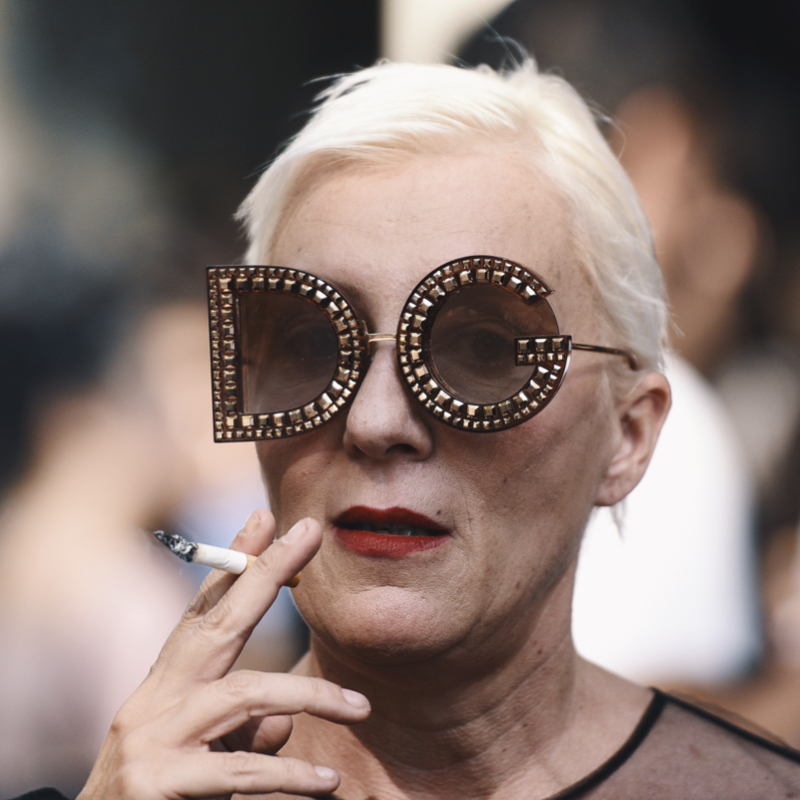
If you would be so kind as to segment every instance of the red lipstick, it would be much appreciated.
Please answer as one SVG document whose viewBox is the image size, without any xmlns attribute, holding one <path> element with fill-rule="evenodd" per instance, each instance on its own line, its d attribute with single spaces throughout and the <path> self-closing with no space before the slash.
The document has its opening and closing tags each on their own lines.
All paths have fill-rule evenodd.
<svg viewBox="0 0 800 800">
<path fill-rule="evenodd" d="M 401 507 L 380 510 L 364 506 L 356 506 L 348 509 L 334 521 L 334 531 L 339 542 L 348 549 L 361 555 L 391 557 L 401 557 L 440 546 L 450 539 L 449 531 L 428 517 Z"/>
</svg>

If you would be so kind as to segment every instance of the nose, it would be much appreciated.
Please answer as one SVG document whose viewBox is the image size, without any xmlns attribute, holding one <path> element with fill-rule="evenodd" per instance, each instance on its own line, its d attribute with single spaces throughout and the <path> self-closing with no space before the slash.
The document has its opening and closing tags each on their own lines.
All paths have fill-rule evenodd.
<svg viewBox="0 0 800 800">
<path fill-rule="evenodd" d="M 378 460 L 387 460 L 404 457 L 414 460 L 424 460 L 432 454 L 433 444 L 429 420 L 424 419 L 425 412 L 407 391 L 395 357 L 393 344 L 388 340 L 393 338 L 382 334 L 372 340 L 372 359 L 358 391 L 347 413 L 344 441 L 345 449 L 352 457 L 364 456 Z"/>
</svg>

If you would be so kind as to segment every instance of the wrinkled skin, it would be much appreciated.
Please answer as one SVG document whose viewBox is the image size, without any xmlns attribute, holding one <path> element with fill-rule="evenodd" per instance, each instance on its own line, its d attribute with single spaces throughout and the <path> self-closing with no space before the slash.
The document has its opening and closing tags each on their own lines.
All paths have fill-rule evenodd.
<svg viewBox="0 0 800 800">
<path fill-rule="evenodd" d="M 464 433 L 437 422 L 414 401 L 400 379 L 391 342 L 376 345 L 368 374 L 347 413 L 310 434 L 258 445 L 279 536 L 270 548 L 274 522 L 267 511 L 255 513 L 233 545 L 262 557 L 238 579 L 214 574 L 167 644 L 152 673 L 120 712 L 81 800 L 230 796 L 233 792 L 320 795 L 337 788 L 337 797 L 518 798 L 554 794 L 598 766 L 625 742 L 649 700 L 649 693 L 580 660 L 570 642 L 571 591 L 580 538 L 591 507 L 620 501 L 644 473 L 670 402 L 664 376 L 646 372 L 616 395 L 608 378 L 608 357 L 578 352 L 558 395 L 539 415 L 517 428 L 485 435 Z M 374 331 L 393 332 L 407 295 L 420 279 L 443 262 L 477 253 L 511 258 L 538 272 L 557 291 L 551 300 L 562 330 L 582 342 L 616 345 L 574 254 L 568 209 L 538 170 L 508 148 L 413 159 L 389 168 L 322 172 L 304 186 L 285 213 L 274 246 L 263 262 L 309 270 L 344 289 Z M 302 567 L 303 577 L 294 597 L 312 629 L 312 650 L 289 677 L 249 673 L 242 678 L 225 677 L 248 634 L 284 582 Z M 333 528 L 338 515 L 353 505 L 383 509 L 398 506 L 426 515 L 448 530 L 442 546 L 398 558 L 365 557 L 342 546 Z"/>
<path fill-rule="evenodd" d="M 486 435 L 466 433 L 437 422 L 412 398 L 400 378 L 391 342 L 375 345 L 372 363 L 347 416 L 309 435 L 259 445 L 259 454 L 280 531 L 306 513 L 321 522 L 325 531 L 348 506 L 405 507 L 425 514 L 452 530 L 453 542 L 398 564 L 358 558 L 327 535 L 295 598 L 311 626 L 328 647 L 378 663 L 403 663 L 448 654 L 455 665 L 484 655 L 504 659 L 532 635 L 543 602 L 573 563 L 588 512 L 595 503 L 613 501 L 606 472 L 622 442 L 615 406 L 605 375 L 607 357 L 575 353 L 567 378 L 553 402 L 536 418 L 516 428 Z M 418 281 L 442 262 L 473 254 L 490 254 L 516 260 L 542 275 L 557 291 L 551 300 L 562 330 L 585 342 L 609 343 L 591 291 L 575 261 L 567 211 L 547 181 L 515 154 L 479 153 L 447 158 L 422 158 L 384 171 L 337 173 L 311 185 L 286 214 L 268 263 L 302 268 L 329 280 L 351 295 L 373 331 L 394 332 L 404 302 Z M 487 649 L 487 635 L 502 626 L 503 638 Z M 561 636 L 567 607 L 557 615 Z"/>
</svg>

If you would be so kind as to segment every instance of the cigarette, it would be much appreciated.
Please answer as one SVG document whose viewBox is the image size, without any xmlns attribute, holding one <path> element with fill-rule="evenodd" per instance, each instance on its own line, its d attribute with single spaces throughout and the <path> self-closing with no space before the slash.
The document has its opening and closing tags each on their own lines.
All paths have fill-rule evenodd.
<svg viewBox="0 0 800 800">
<path fill-rule="evenodd" d="M 184 561 L 226 571 L 237 575 L 242 573 L 256 560 L 255 556 L 222 547 L 189 541 L 181 535 L 158 530 L 153 532 L 155 538 L 163 544 L 173 553 Z M 285 584 L 293 589 L 299 584 L 301 575 L 299 572 Z"/>
</svg>

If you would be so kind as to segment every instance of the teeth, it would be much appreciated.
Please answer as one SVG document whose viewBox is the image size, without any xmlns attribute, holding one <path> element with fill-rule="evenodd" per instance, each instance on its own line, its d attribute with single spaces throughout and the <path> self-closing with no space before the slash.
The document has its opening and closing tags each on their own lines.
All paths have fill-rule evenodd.
<svg viewBox="0 0 800 800">
<path fill-rule="evenodd" d="M 343 526 L 356 530 L 362 530 L 379 533 L 403 536 L 427 536 L 434 535 L 438 532 L 433 531 L 417 526 L 393 525 L 376 525 L 368 523 L 356 523 Z"/>
</svg>

